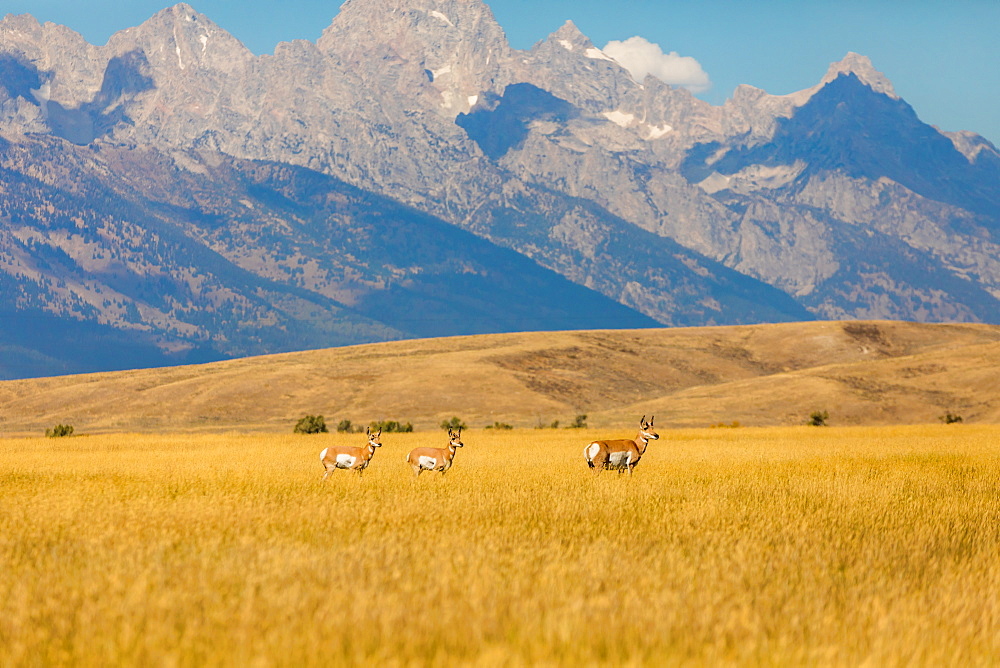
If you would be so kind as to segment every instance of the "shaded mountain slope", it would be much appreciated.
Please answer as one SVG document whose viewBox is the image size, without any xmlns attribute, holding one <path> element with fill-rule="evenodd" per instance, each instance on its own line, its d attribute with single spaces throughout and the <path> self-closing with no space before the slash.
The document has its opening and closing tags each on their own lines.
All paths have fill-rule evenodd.
<svg viewBox="0 0 1000 668">
<path fill-rule="evenodd" d="M 11 349 L 3 373 L 18 374 L 31 355 L 25 319 L 46 313 L 52 340 L 75 340 L 58 355 L 52 347 L 36 350 L 39 367 L 27 373 L 99 369 L 113 355 L 80 355 L 89 347 L 102 352 L 101 340 L 123 344 L 128 331 L 136 351 L 160 351 L 147 357 L 122 355 L 116 363 L 142 366 L 405 337 L 525 329 L 561 329 L 594 326 L 652 326 L 656 322 L 521 257 L 429 216 L 309 170 L 288 166 L 182 154 L 171 157 L 151 151 L 71 148 L 51 139 L 0 145 L 4 192 L 0 249 L 5 257 L 3 307 L 10 315 L 0 340 Z"/>
</svg>

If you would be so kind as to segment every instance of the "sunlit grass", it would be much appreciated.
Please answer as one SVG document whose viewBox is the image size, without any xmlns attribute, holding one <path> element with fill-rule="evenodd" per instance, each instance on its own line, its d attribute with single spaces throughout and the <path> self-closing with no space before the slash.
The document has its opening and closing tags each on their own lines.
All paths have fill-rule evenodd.
<svg viewBox="0 0 1000 668">
<path fill-rule="evenodd" d="M 466 431 L 452 470 L 415 479 L 403 459 L 412 446 L 445 446 L 444 432 L 387 435 L 364 477 L 338 470 L 323 484 L 318 452 L 331 443 L 363 444 L 363 436 L 145 436 L 121 435 L 0 441 L 0 666 L 45 665 L 562 664 L 667 664 L 735 662 L 741 664 L 989 664 L 1000 648 L 1000 428 L 953 425 L 945 427 L 737 429 L 661 432 L 632 477 L 589 472 L 580 453 L 590 437 L 633 435 L 574 430 Z"/>
</svg>

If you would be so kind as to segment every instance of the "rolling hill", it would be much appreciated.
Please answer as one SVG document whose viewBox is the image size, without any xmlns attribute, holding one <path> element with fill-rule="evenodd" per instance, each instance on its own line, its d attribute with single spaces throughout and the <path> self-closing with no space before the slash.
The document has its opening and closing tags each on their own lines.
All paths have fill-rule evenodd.
<svg viewBox="0 0 1000 668">
<path fill-rule="evenodd" d="M 588 414 L 588 425 L 628 432 L 642 414 L 655 415 L 659 429 L 738 423 L 745 426 L 801 424 L 813 410 L 828 410 L 832 425 L 931 423 L 947 412 L 960 414 L 966 422 L 1000 422 L 1000 327 L 976 324 L 927 324 L 879 321 L 793 323 L 723 327 L 494 334 L 391 342 L 238 359 L 197 365 L 0 382 L 0 435 L 36 435 L 56 423 L 71 423 L 79 433 L 114 431 L 287 431 L 304 414 L 323 414 L 330 424 L 346 418 L 359 425 L 382 418 L 410 422 L 418 429 L 431 429 L 454 415 L 476 428 L 500 422 L 523 428 L 571 422 L 578 414 Z"/>
</svg>

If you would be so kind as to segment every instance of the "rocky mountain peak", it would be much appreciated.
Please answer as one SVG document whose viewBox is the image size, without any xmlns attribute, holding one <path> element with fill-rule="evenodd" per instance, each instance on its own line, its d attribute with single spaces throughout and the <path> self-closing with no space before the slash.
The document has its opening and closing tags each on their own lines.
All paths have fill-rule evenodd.
<svg viewBox="0 0 1000 668">
<path fill-rule="evenodd" d="M 485 3 L 478 0 L 425 0 L 419 4 L 409 0 L 348 0 L 317 42 L 320 50 L 339 59 L 342 66 L 366 81 L 392 85 L 394 91 L 421 98 L 425 105 L 442 115 L 453 117 L 472 108 L 481 93 L 502 90 L 505 84 L 506 65 L 510 59 L 510 48 L 504 32 Z"/>
<path fill-rule="evenodd" d="M 558 44 L 567 50 L 572 51 L 578 50 L 583 51 L 594 48 L 592 41 L 585 35 L 580 30 L 571 20 L 567 20 L 557 31 L 553 33 L 547 38 L 547 42 Z"/>
<path fill-rule="evenodd" d="M 742 84 L 735 89 L 733 96 L 726 104 L 726 109 L 739 121 L 733 125 L 739 128 L 749 127 L 753 136 L 759 138 L 768 136 L 774 131 L 776 119 L 789 117 L 799 108 L 807 104 L 822 89 L 844 75 L 852 75 L 860 82 L 872 90 L 896 100 L 900 99 L 895 93 L 891 82 L 883 73 L 875 69 L 868 57 L 850 51 L 842 60 L 832 63 L 819 83 L 809 88 L 785 95 L 773 95 L 753 86 Z"/>
<path fill-rule="evenodd" d="M 182 71 L 206 69 L 233 71 L 241 68 L 255 56 L 239 40 L 186 3 L 179 3 L 157 13 L 137 27 L 124 30 L 114 34 L 108 42 L 109 49 L 117 54 L 138 50 L 144 51 L 145 58 L 154 69 L 178 70 Z"/>
<path fill-rule="evenodd" d="M 18 33 L 28 33 L 37 31 L 42 27 L 36 18 L 30 14 L 18 14 L 8 13 L 0 21 L 0 29 L 6 35 L 14 35 Z"/>
<path fill-rule="evenodd" d="M 852 52 L 849 52 L 842 60 L 832 63 L 821 81 L 820 87 L 834 80 L 843 74 L 853 74 L 863 83 L 877 92 L 884 94 L 894 99 L 899 99 L 895 92 L 891 81 L 881 72 L 874 67 L 869 57 Z"/>
</svg>

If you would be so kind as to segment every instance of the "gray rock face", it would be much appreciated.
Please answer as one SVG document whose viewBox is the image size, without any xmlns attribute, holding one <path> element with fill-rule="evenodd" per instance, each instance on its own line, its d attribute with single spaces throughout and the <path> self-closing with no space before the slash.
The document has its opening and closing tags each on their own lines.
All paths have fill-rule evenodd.
<svg viewBox="0 0 1000 668">
<path fill-rule="evenodd" d="M 817 316 L 1000 321 L 1000 248 L 1000 151 L 972 132 L 944 134 L 921 123 L 866 57 L 851 53 L 833 65 L 814 88 L 778 97 L 743 85 L 719 108 L 650 77 L 640 83 L 569 22 L 527 52 L 512 49 L 488 7 L 478 0 L 348 0 L 317 43 L 298 41 L 278 45 L 273 55 L 255 57 L 230 35 L 184 3 L 164 10 L 140 26 L 118 33 L 103 47 L 92 46 L 67 28 L 12 15 L 0 22 L 0 133 L 14 142 L 31 133 L 50 134 L 79 145 L 151 149 L 184 163 L 191 151 L 306 167 L 423 211 L 508 249 L 665 324 L 741 322 L 790 312 L 787 305 L 740 310 L 694 277 L 725 267 L 776 289 L 753 298 L 772 299 L 781 291 Z"/>
</svg>

